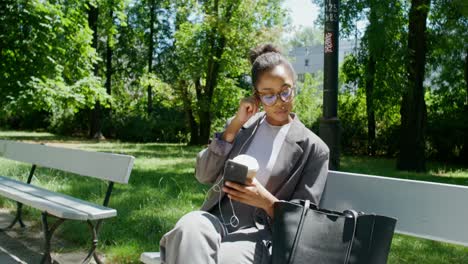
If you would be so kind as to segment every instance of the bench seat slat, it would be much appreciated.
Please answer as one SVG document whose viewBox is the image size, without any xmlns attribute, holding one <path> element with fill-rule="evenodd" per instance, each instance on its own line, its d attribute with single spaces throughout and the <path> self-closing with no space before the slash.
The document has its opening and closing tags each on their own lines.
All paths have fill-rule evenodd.
<svg viewBox="0 0 468 264">
<path fill-rule="evenodd" d="M 58 217 L 76 220 L 94 220 L 112 217 L 116 215 L 116 210 L 84 201 L 67 195 L 49 191 L 45 189 L 8 178 L 0 176 L 0 193 L 9 198 L 47 212 Z"/>
</svg>

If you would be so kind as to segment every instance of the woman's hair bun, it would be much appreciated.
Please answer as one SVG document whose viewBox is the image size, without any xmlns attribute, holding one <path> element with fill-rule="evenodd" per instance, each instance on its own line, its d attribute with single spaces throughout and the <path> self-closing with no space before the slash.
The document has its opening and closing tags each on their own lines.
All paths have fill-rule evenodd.
<svg viewBox="0 0 468 264">
<path fill-rule="evenodd" d="M 250 62 L 253 64 L 258 57 L 266 53 L 272 52 L 275 53 L 281 54 L 280 50 L 278 48 L 271 44 L 262 44 L 264 45 L 260 45 L 254 48 L 250 51 Z"/>
</svg>

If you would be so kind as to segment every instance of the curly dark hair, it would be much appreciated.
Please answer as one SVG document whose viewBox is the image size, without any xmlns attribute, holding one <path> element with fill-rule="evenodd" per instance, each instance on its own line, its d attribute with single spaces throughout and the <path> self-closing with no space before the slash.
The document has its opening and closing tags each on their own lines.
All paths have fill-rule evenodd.
<svg viewBox="0 0 468 264">
<path fill-rule="evenodd" d="M 255 88 L 258 80 L 261 75 L 265 72 L 274 68 L 279 65 L 284 65 L 291 75 L 294 81 L 296 80 L 295 76 L 296 76 L 295 72 L 290 62 L 283 56 L 278 48 L 271 44 L 264 44 L 258 46 L 254 48 L 250 51 L 250 61 L 252 64 L 251 75 L 252 79 L 252 83 Z"/>
</svg>

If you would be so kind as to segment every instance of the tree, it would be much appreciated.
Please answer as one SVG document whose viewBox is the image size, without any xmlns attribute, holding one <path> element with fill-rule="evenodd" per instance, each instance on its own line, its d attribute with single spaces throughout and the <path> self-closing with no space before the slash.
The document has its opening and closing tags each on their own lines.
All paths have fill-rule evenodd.
<svg viewBox="0 0 468 264">
<path fill-rule="evenodd" d="M 358 36 L 356 22 L 365 19 L 368 23 L 361 38 L 359 47 L 353 58 L 347 62 L 354 61 L 361 70 L 354 71 L 348 64 L 342 68 L 345 72 L 347 84 L 357 85 L 360 89 L 364 89 L 366 108 L 367 130 L 367 155 L 375 155 L 377 150 L 376 143 L 376 136 L 379 128 L 376 122 L 386 123 L 381 120 L 386 119 L 393 106 L 398 103 L 403 75 L 404 56 L 402 52 L 404 39 L 404 8 L 401 1 L 389 1 L 364 0 L 362 1 L 344 1 L 340 7 L 340 33 L 345 37 L 353 35 Z"/>
<path fill-rule="evenodd" d="M 430 146 L 427 150 L 428 154 L 439 159 L 458 159 L 462 161 L 468 160 L 468 30 L 468 10 L 462 1 L 434 0 L 431 5 L 427 35 L 428 39 L 427 69 L 429 73 L 426 79 L 427 86 L 426 99 L 428 111 L 427 140 Z"/>
<path fill-rule="evenodd" d="M 149 0 L 148 2 L 150 13 L 149 34 L 148 39 L 148 73 L 151 74 L 152 72 L 153 59 L 154 47 L 154 38 L 155 8 L 156 10 L 155 0 Z M 152 103 L 153 105 L 152 96 L 152 87 L 150 83 L 147 88 L 148 105 L 147 110 L 149 115 L 152 111 Z"/>
<path fill-rule="evenodd" d="M 401 124 L 400 151 L 397 161 L 397 168 L 403 170 L 426 171 L 425 160 L 425 130 L 427 119 L 427 112 L 424 97 L 425 92 L 423 84 L 425 77 L 426 56 L 427 50 L 426 39 L 426 22 L 430 7 L 430 0 L 412 0 L 409 16 L 408 49 L 408 56 L 407 69 L 408 73 L 407 88 L 404 93 L 401 105 Z"/>
<path fill-rule="evenodd" d="M 239 98 L 246 92 L 236 87 L 237 83 L 248 72 L 249 65 L 247 59 L 248 50 L 261 40 L 271 40 L 276 36 L 268 30 L 280 25 L 282 12 L 279 1 L 224 1 L 215 0 L 204 2 L 200 5 L 195 2 L 187 1 L 185 6 L 194 7 L 176 18 L 175 49 L 173 58 L 165 61 L 171 61 L 165 69 L 172 68 L 170 79 L 176 80 L 174 86 L 180 99 L 182 100 L 191 131 L 191 144 L 207 144 L 210 135 L 213 119 L 222 115 L 222 111 L 232 114 L 233 109 L 238 103 Z M 219 105 L 227 106 L 228 101 L 230 106 L 228 111 Z"/>
<path fill-rule="evenodd" d="M 398 37 L 402 31 L 403 17 L 402 13 L 403 9 L 399 1 L 377 1 L 371 0 L 366 2 L 368 3 L 369 9 L 367 18 L 369 22 L 362 40 L 361 54 L 365 56 L 361 59 L 364 65 L 365 69 L 364 81 L 365 85 L 368 140 L 368 155 L 376 155 L 376 148 L 375 144 L 376 136 L 376 105 L 381 102 L 382 95 L 392 96 L 399 93 L 390 92 L 389 90 L 398 90 L 398 80 L 403 76 L 398 74 L 398 69 L 403 69 L 397 66 L 402 62 L 399 50 L 403 46 L 400 45 Z M 396 74 L 394 75 L 387 73 L 391 67 Z"/>
<path fill-rule="evenodd" d="M 300 27 L 294 34 L 290 40 L 289 41 L 289 46 L 294 47 L 306 47 L 318 45 L 323 44 L 323 32 L 318 29 L 311 27 Z"/>
<path fill-rule="evenodd" d="M 91 0 L 88 4 L 88 24 L 89 28 L 93 31 L 92 45 L 91 46 L 96 52 L 98 49 L 98 26 L 99 10 L 98 3 Z M 103 137 L 101 130 L 102 129 L 101 110 L 101 103 L 97 100 L 95 103 L 94 107 L 91 112 L 91 120 L 89 134 L 89 138 L 102 139 Z M 95 77 L 99 76 L 99 64 L 96 60 L 93 65 L 93 73 Z"/>
<path fill-rule="evenodd" d="M 95 53 L 90 47 L 92 33 L 87 26 L 87 16 L 82 1 L 69 0 L 58 3 L 46 1 L 21 1 L 2 2 L 1 10 L 7 11 L 0 16 L 1 27 L 5 27 L 0 38 L 1 43 L 0 76 L 0 96 L 2 116 L 14 120 L 18 120 L 19 127 L 32 128 L 27 119 L 43 122 L 55 127 L 62 118 L 72 116 L 81 109 L 92 106 L 96 100 L 106 101 L 98 79 L 91 75 L 93 61 L 97 58 Z"/>
</svg>

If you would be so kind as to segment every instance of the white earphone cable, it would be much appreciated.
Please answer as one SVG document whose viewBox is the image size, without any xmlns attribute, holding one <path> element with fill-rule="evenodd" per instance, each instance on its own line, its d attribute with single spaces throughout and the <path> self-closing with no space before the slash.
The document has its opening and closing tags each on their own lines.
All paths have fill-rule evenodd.
<svg viewBox="0 0 468 264">
<path fill-rule="evenodd" d="M 240 221 L 237 215 L 236 214 L 233 203 L 231 198 L 229 198 L 229 201 L 232 212 L 232 216 L 230 217 L 229 222 L 226 222 L 222 212 L 221 206 L 222 194 L 222 187 L 221 185 L 224 181 L 224 176 L 223 176 L 210 188 L 205 196 L 205 202 L 206 200 L 209 192 L 212 190 L 219 193 L 218 204 L 218 208 L 221 218 L 222 224 L 226 226 L 230 225 L 235 228 L 239 225 Z M 260 118 L 251 134 L 243 144 L 237 154 L 238 155 L 241 153 L 246 144 L 251 138 L 255 133 L 261 122 L 265 119 L 266 115 L 264 115 L 264 116 Z"/>
</svg>

